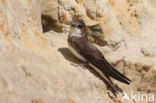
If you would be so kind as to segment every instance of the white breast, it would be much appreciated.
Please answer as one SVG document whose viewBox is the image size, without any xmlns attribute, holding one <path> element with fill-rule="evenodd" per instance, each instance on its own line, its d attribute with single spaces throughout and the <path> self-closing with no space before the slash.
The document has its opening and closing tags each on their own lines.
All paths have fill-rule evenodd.
<svg viewBox="0 0 156 103">
<path fill-rule="evenodd" d="M 74 55 L 75 56 L 79 59 L 84 62 L 87 60 L 79 54 L 72 46 L 68 43 L 69 48 Z"/>
<path fill-rule="evenodd" d="M 78 53 L 77 52 L 76 50 L 72 48 L 72 46 L 68 43 L 69 48 L 74 55 L 79 59 L 84 62 L 86 62 L 86 59 L 83 57 Z M 107 82 L 108 80 L 103 73 L 103 72 L 96 67 L 92 64 L 89 62 L 88 62 L 91 67 L 98 73 L 100 74 L 98 75 L 101 75 Z"/>
</svg>

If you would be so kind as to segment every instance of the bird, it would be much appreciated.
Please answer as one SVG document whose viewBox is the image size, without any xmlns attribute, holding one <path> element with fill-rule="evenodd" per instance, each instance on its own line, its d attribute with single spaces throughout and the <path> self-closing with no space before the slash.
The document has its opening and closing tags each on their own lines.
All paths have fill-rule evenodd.
<svg viewBox="0 0 156 103">
<path fill-rule="evenodd" d="M 101 51 L 96 48 L 87 37 L 86 28 L 86 26 L 84 22 L 80 20 L 73 20 L 71 24 L 69 33 L 67 43 L 68 41 L 68 46 L 70 50 L 75 57 L 76 57 L 84 63 L 88 64 L 91 67 L 97 72 L 113 91 L 115 94 L 119 92 L 117 91 L 123 92 L 122 89 L 121 89 L 115 85 L 114 84 L 111 79 L 112 78 L 117 80 L 121 82 L 129 85 L 132 81 L 128 78 L 115 69 L 105 58 Z"/>
</svg>

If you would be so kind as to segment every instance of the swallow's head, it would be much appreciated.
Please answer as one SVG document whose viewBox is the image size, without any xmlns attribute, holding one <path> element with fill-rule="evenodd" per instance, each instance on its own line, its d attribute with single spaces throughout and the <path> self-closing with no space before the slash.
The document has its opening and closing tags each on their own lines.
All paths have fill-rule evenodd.
<svg viewBox="0 0 156 103">
<path fill-rule="evenodd" d="M 73 21 L 71 24 L 70 33 L 71 36 L 81 37 L 85 37 L 86 35 L 86 26 L 84 22 L 79 20 L 75 20 L 77 21 Z"/>
</svg>

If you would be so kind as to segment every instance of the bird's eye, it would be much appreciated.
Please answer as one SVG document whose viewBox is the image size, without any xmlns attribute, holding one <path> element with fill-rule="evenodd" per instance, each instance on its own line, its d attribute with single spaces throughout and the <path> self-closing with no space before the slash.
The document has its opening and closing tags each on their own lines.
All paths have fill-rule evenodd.
<svg viewBox="0 0 156 103">
<path fill-rule="evenodd" d="M 81 29 L 84 27 L 81 25 L 76 26 Z"/>
<path fill-rule="evenodd" d="M 74 24 L 73 24 L 70 26 L 74 27 Z"/>
</svg>

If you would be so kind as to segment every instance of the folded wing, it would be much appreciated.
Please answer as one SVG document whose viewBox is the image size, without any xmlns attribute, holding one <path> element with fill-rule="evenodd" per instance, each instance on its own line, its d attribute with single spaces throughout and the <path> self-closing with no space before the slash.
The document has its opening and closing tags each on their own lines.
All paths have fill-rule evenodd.
<svg viewBox="0 0 156 103">
<path fill-rule="evenodd" d="M 115 79 L 121 82 L 128 84 L 130 84 L 131 80 L 129 79 L 118 71 L 109 63 L 108 62 L 104 57 L 102 53 L 94 46 L 91 43 L 87 38 L 73 38 L 72 41 L 72 45 L 79 54 L 81 55 L 93 65 L 102 71 L 104 75 L 109 76 L 110 76 Z M 81 46 L 80 44 L 81 42 Z"/>
</svg>

